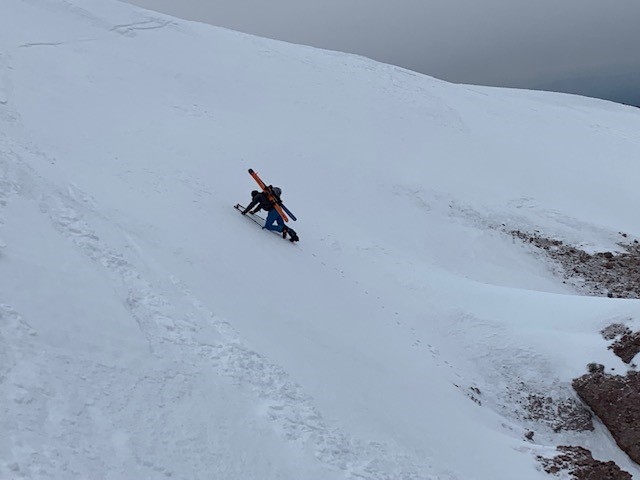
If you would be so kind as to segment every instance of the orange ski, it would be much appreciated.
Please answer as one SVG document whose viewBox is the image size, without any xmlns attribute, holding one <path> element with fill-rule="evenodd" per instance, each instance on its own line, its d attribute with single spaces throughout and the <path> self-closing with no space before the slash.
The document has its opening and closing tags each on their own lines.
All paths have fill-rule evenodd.
<svg viewBox="0 0 640 480">
<path fill-rule="evenodd" d="M 254 179 L 262 189 L 264 193 L 266 193 L 270 201 L 274 203 L 275 208 L 285 222 L 289 222 L 289 219 L 282 208 L 278 205 L 277 200 L 274 196 L 270 193 L 265 184 L 258 175 L 253 169 L 249 169 L 248 172 Z"/>
</svg>

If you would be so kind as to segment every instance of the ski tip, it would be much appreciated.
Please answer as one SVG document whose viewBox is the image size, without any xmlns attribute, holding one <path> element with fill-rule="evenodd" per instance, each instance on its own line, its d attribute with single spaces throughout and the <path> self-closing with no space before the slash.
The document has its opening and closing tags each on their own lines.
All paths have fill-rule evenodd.
<svg viewBox="0 0 640 480">
<path fill-rule="evenodd" d="M 254 170 L 250 168 L 249 167 L 248 172 L 251 174 L 255 173 L 254 172 Z"/>
</svg>

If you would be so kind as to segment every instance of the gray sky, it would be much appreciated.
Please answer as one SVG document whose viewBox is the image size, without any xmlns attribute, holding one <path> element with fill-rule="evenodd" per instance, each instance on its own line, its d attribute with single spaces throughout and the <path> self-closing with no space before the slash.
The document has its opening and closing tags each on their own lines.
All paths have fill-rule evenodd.
<svg viewBox="0 0 640 480">
<path fill-rule="evenodd" d="M 449 81 L 490 85 L 560 90 L 607 98 L 640 106 L 640 0 L 126 0 L 131 3 L 177 16 L 268 37 L 363 55 L 388 63 L 398 65 Z"/>
</svg>

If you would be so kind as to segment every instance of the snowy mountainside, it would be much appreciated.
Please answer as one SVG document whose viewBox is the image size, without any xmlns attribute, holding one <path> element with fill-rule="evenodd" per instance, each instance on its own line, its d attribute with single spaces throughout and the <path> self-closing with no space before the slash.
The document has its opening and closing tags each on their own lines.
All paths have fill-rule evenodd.
<svg viewBox="0 0 640 480">
<path fill-rule="evenodd" d="M 0 20 L 0 431 L 0 478 L 439 479 L 443 480 L 546 479 L 534 458 L 563 443 L 579 442 L 640 478 L 640 473 L 597 422 L 595 432 L 556 432 L 521 415 L 512 385 L 527 385 L 524 391 L 574 399 L 569 383 L 592 361 L 624 370 L 597 332 L 614 318 L 638 325 L 638 301 L 580 296 L 503 229 L 537 230 L 587 249 L 616 249 L 620 230 L 637 237 L 640 114 L 637 109 L 574 96 L 451 84 L 359 57 L 277 42 L 163 16 L 113 1 L 81 0 L 4 0 Z M 284 190 L 283 199 L 297 215 L 298 246 L 262 231 L 231 207 L 245 202 L 255 185 L 245 170 L 251 167 Z M 526 441 L 524 431 L 536 428 L 535 442 Z"/>
</svg>

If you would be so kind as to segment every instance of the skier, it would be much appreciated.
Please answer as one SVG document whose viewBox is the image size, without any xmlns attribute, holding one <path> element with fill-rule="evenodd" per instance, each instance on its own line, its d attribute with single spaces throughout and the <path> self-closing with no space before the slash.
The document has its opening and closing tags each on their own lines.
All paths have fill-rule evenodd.
<svg viewBox="0 0 640 480">
<path fill-rule="evenodd" d="M 299 238 L 294 230 L 287 226 L 275 207 L 275 203 L 269 199 L 269 194 L 278 201 L 282 192 L 280 188 L 269 185 L 267 188 L 269 193 L 265 191 L 261 192 L 254 190 L 251 192 L 252 200 L 250 204 L 241 212 L 244 216 L 248 213 L 255 214 L 261 210 L 268 212 L 265 224 L 263 228 L 281 233 L 284 239 L 289 233 L 290 241 L 295 242 L 299 240 Z M 250 210 L 255 207 L 253 211 Z"/>
</svg>

